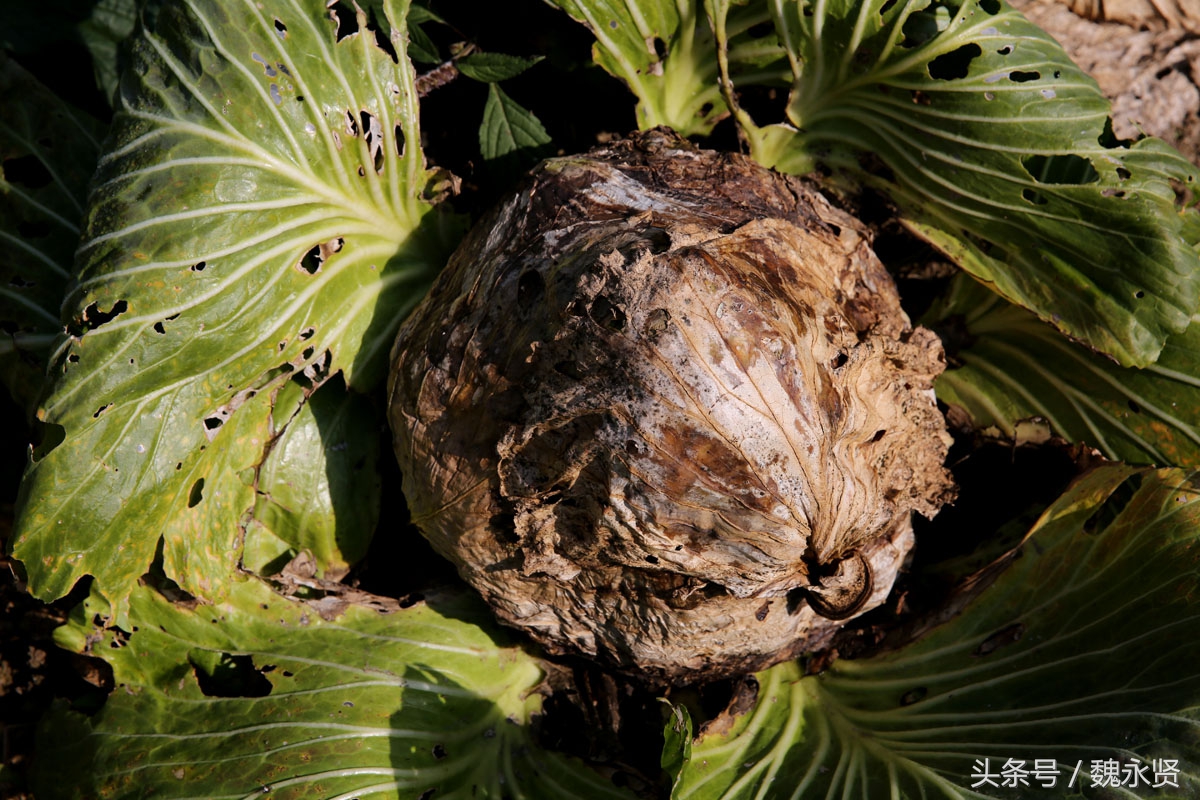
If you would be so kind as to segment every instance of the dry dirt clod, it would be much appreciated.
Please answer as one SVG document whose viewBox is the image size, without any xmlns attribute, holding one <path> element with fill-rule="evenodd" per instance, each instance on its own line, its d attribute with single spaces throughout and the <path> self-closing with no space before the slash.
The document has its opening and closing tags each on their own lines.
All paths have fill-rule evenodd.
<svg viewBox="0 0 1200 800">
<path fill-rule="evenodd" d="M 804 183 L 769 172 L 740 156 L 701 151 L 666 132 L 651 131 L 580 156 L 550 160 L 468 236 L 425 301 L 402 326 L 392 357 L 390 419 L 414 522 L 507 623 L 522 628 L 552 652 L 578 652 L 660 681 L 688 682 L 756 669 L 822 645 L 845 619 L 882 603 L 912 542 L 911 511 L 932 516 L 953 492 L 943 462 L 949 439 L 930 387 L 944 365 L 940 342 L 929 330 L 910 328 L 890 277 L 872 253 L 863 228 Z"/>
</svg>

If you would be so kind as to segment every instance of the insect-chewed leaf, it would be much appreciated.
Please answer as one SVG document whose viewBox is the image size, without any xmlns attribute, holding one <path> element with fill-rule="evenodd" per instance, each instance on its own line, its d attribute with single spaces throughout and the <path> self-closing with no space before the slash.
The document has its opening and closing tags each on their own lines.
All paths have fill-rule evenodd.
<svg viewBox="0 0 1200 800">
<path fill-rule="evenodd" d="M 708 798 L 887 797 L 960 798 L 1106 796 L 1103 786 L 1116 787 L 1127 797 L 1193 797 L 1199 788 L 1200 676 L 1193 665 L 1200 651 L 1200 619 L 1194 609 L 1196 556 L 1200 549 L 1200 488 L 1196 474 L 1176 469 L 1152 471 L 1111 464 L 1088 473 L 1051 505 L 1028 535 L 1019 557 L 955 617 L 903 648 L 864 660 L 840 660 L 820 676 L 803 676 L 799 664 L 785 664 L 759 674 L 757 700 L 745 714 L 721 718 L 691 746 L 691 759 L 676 768 L 675 800 Z M 1020 779 L 1006 785 L 1001 773 Z"/>
<path fill-rule="evenodd" d="M 59 309 L 68 281 L 89 179 L 95 167 L 103 134 L 100 124 L 73 109 L 13 61 L 0 54 L 0 103 L 6 110 L 0 125 L 0 241 L 4 244 L 0 268 L 0 367 L 6 386 L 22 404 L 32 409 L 41 387 L 48 351 L 61 328 Z"/>
<path fill-rule="evenodd" d="M 187 609 L 143 586 L 130 597 L 137 630 L 97 629 L 91 620 L 108 612 L 103 599 L 93 595 L 55 635 L 63 646 L 104 657 L 121 687 L 91 719 L 61 709 L 43 725 L 38 744 L 40 771 L 35 777 L 39 798 L 260 798 L 276 800 L 307 798 L 497 798 L 629 800 L 631 796 L 579 763 L 537 745 L 527 724 L 542 703 L 533 690 L 543 676 L 537 662 L 482 621 L 490 615 L 475 599 L 443 594 L 389 614 L 352 604 L 333 620 L 332 605 L 307 604 L 280 597 L 255 579 L 234 584 L 223 602 Z"/>
<path fill-rule="evenodd" d="M 81 575 L 92 574 L 123 620 L 126 596 L 151 560 L 161 536 L 165 572 L 192 594 L 215 600 L 237 564 L 239 525 L 248 506 L 210 490 L 219 470 L 257 466 L 270 435 L 270 390 L 300 371 L 316 385 L 340 370 L 352 389 L 376 384 L 398 321 L 419 299 L 444 259 L 444 234 L 423 195 L 429 180 L 420 149 L 413 71 L 405 52 L 405 1 L 384 4 L 389 34 L 369 27 L 366 14 L 299 0 L 264 7 L 251 1 L 181 0 L 159 6 L 135 36 L 106 155 L 101 158 L 78 256 L 79 285 L 67 302 L 69 329 L 53 356 L 53 390 L 39 412 L 50 437 L 26 473 L 14 545 L 34 592 L 45 598 L 62 596 Z M 180 520 L 220 497 L 221 511 L 209 508 L 202 527 L 181 526 Z"/>
<path fill-rule="evenodd" d="M 869 184 L 892 196 L 909 226 L 1010 301 L 1028 308 L 1066 333 L 1131 366 L 1153 364 L 1168 336 L 1185 330 L 1200 299 L 1200 263 L 1184 228 L 1195 212 L 1180 210 L 1172 183 L 1193 184 L 1197 170 L 1161 140 L 1123 141 L 1112 136 L 1108 100 L 1050 37 L 1001 0 L 832 0 L 818 3 L 776 2 L 774 41 L 783 43 L 795 71 L 784 123 L 760 127 L 745 113 L 738 114 L 759 161 L 789 172 L 808 172 L 821 163 L 855 184 Z"/>
<path fill-rule="evenodd" d="M 928 316 L 924 323 L 939 329 L 951 352 L 951 368 L 937 378 L 935 388 L 940 400 L 968 412 L 971 423 L 980 428 L 995 427 L 1004 437 L 1019 438 L 1022 421 L 1039 417 L 1059 436 L 1095 446 L 1111 459 L 1165 465 L 1200 467 L 1200 324 L 1193 323 L 1184 333 L 1169 337 L 1158 362 L 1142 369 L 1122 367 L 1066 339 L 1027 311 L 1007 303 L 973 280 L 959 278 L 950 294 Z"/>
</svg>

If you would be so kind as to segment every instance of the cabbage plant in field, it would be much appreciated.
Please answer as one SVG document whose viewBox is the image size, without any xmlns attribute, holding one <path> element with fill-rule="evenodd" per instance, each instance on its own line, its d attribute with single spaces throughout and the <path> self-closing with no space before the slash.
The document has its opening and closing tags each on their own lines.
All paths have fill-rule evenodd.
<svg viewBox="0 0 1200 800">
<path fill-rule="evenodd" d="M 42 716 L 29 781 L 35 797 L 308 798 L 1192 797 L 1200 793 L 1200 587 L 1200 342 L 1200 218 L 1190 202 L 1197 169 L 1160 140 L 1115 138 L 1107 101 L 1053 40 L 1001 0 L 559 0 L 532 9 L 521 55 L 485 49 L 455 28 L 484 7 L 391 0 L 99 0 L 78 28 L 112 115 L 101 124 L 6 55 L 0 65 L 0 234 L 7 246 L 0 267 L 1 377 L 33 427 L 8 548 L 34 598 L 75 603 L 56 644 L 111 671 L 111 692 L 98 707 L 61 700 Z M 1057 452 L 1074 479 L 1056 495 L 985 520 L 956 512 L 997 487 L 973 485 L 957 461 L 997 440 Z M 643 132 L 584 156 L 562 151 L 522 179 L 520 171 L 556 151 L 555 95 L 597 85 L 599 68 L 626 87 L 583 139 L 636 124 Z M 919 318 L 870 246 L 881 225 L 956 271 L 926 286 Z M 399 509 L 394 447 L 415 524 L 466 580 L 422 584 L 387 558 L 425 563 L 422 538 Z M 607 694 L 651 710 L 607 732 L 583 712 Z M 596 66 L 565 62 L 554 37 L 586 39 Z M 466 84 L 470 101 L 448 111 L 438 94 Z M 479 221 L 471 203 L 505 198 Z"/>
</svg>

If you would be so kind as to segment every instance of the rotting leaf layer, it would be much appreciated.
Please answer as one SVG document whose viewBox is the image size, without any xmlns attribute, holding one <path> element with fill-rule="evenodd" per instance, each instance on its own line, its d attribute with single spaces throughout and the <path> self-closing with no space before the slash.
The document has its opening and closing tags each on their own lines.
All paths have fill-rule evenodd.
<svg viewBox="0 0 1200 800">
<path fill-rule="evenodd" d="M 943 366 L 941 343 L 930 331 L 910 328 L 893 285 L 856 222 L 799 181 L 769 172 L 743 157 L 700 151 L 660 130 L 585 155 L 551 160 L 468 236 L 425 301 L 402 327 L 393 354 L 389 411 L 413 520 L 507 622 L 523 628 L 552 651 L 578 651 L 659 680 L 690 681 L 764 666 L 821 644 L 843 620 L 882 602 L 912 541 L 910 510 L 932 515 L 953 491 L 943 463 L 948 440 L 930 385 Z"/>
</svg>

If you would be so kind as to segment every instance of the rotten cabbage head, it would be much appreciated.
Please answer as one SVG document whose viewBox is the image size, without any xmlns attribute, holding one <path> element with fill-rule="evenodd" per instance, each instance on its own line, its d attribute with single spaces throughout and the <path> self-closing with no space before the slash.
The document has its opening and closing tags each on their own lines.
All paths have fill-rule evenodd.
<svg viewBox="0 0 1200 800">
<path fill-rule="evenodd" d="M 912 542 L 911 511 L 931 516 L 953 493 L 943 462 L 949 440 L 930 385 L 944 365 L 941 344 L 930 331 L 910 327 L 895 290 L 857 223 L 802 183 L 765 170 L 739 156 L 700 151 L 662 132 L 651 132 L 583 156 L 549 160 L 467 238 L 426 300 L 403 325 L 393 355 L 389 414 L 414 522 L 507 623 L 522 628 L 553 652 L 578 652 L 660 680 L 691 681 L 760 667 L 822 645 L 845 619 L 882 603 Z"/>
</svg>

